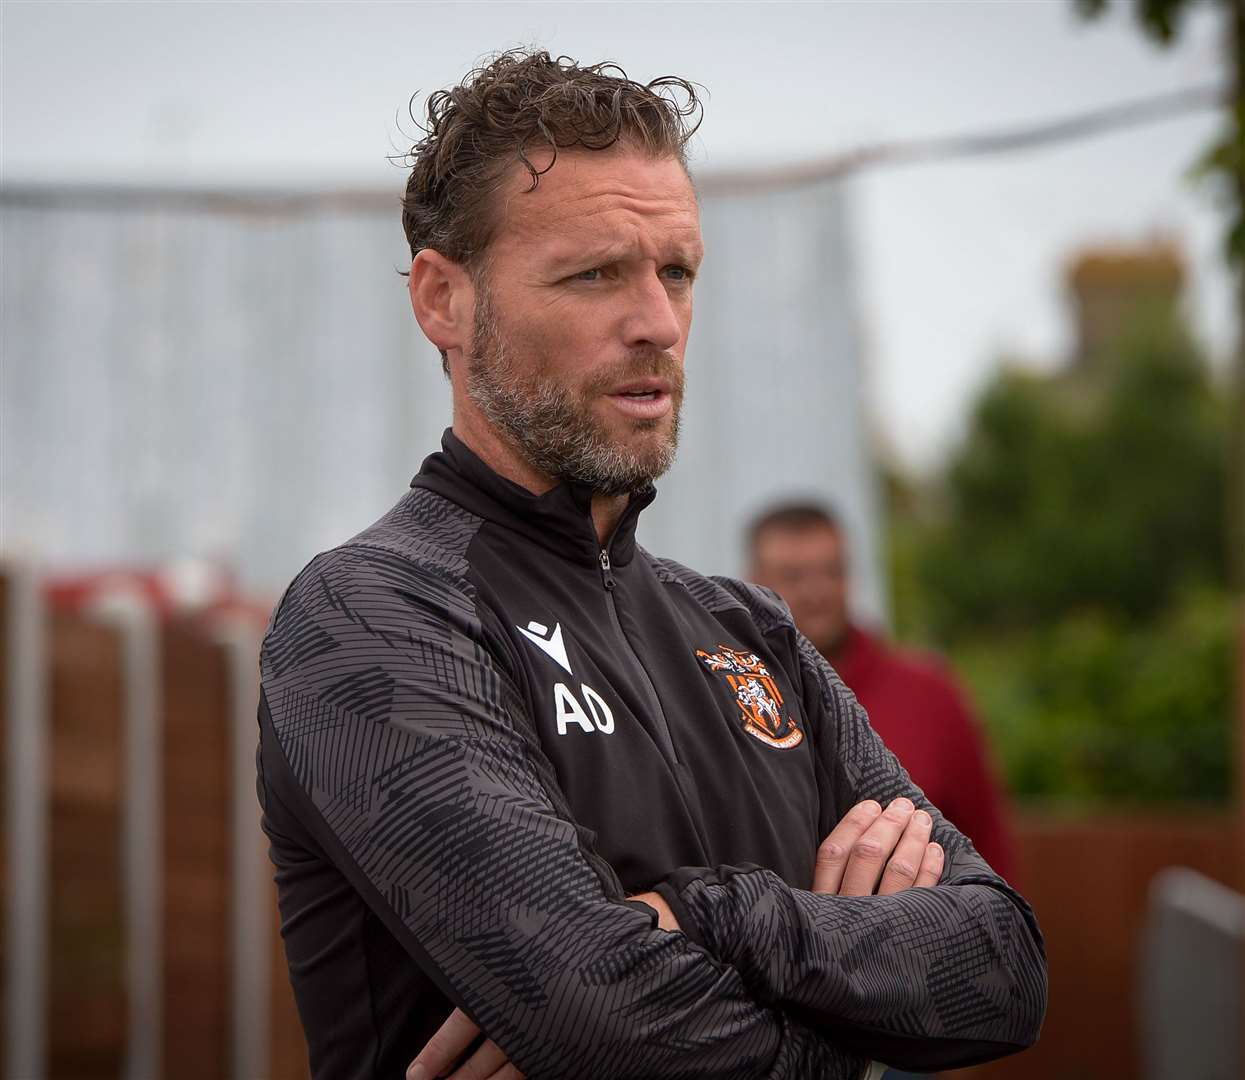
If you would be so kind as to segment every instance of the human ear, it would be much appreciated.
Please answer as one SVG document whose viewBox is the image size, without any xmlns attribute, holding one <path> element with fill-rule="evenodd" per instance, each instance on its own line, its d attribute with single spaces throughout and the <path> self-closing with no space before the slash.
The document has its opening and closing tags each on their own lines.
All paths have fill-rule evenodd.
<svg viewBox="0 0 1245 1080">
<path fill-rule="evenodd" d="M 474 286 L 469 275 L 461 265 L 426 247 L 416 255 L 411 265 L 408 285 L 412 309 L 423 333 L 443 353 L 470 346 L 474 305 Z"/>
</svg>

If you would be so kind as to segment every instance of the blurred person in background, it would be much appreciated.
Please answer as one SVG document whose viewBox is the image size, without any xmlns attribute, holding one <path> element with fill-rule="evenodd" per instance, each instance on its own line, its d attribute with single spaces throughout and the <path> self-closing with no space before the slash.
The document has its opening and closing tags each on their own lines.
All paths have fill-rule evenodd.
<svg viewBox="0 0 1245 1080">
<path fill-rule="evenodd" d="M 753 521 L 748 533 L 749 579 L 776 591 L 790 607 L 796 626 L 825 657 L 865 709 L 871 725 L 925 794 L 969 839 L 993 869 L 1011 881 L 1015 866 L 1004 795 L 995 779 L 985 738 L 965 695 L 948 670 L 935 660 L 896 649 L 852 620 L 850 608 L 849 552 L 843 527 L 831 509 L 815 503 L 789 502 L 772 508 Z"/>
<path fill-rule="evenodd" d="M 516 50 L 429 98 L 426 137 L 415 147 L 403 218 L 412 255 L 409 289 L 419 327 L 440 351 L 453 390 L 453 425 L 389 514 L 303 569 L 275 610 L 261 653 L 259 789 L 276 877 L 287 958 L 315 1076 L 458 1077 L 821 1077 L 856 1080 L 878 1059 L 925 1069 L 988 1059 L 1029 1046 L 1044 1016 L 1047 974 L 1033 912 L 914 787 L 837 678 L 769 594 L 739 581 L 705 577 L 637 546 L 635 524 L 673 458 L 702 233 L 684 151 L 698 101 L 681 78 L 636 84 L 616 68 Z"/>
</svg>

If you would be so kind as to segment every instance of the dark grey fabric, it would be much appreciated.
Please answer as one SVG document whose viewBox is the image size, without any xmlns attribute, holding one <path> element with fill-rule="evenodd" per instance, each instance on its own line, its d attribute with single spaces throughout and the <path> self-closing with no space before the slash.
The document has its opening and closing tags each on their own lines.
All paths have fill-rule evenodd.
<svg viewBox="0 0 1245 1080">
<path fill-rule="evenodd" d="M 501 480 L 450 438 L 392 512 L 348 543 L 313 560 L 287 591 L 263 643 L 259 787 L 277 875 L 287 955 L 317 1077 L 398 1076 L 453 1005 L 463 1007 L 531 1080 L 558 1077 L 858 1077 L 868 1057 L 921 1067 L 974 1061 L 1023 1047 L 1035 1037 L 1046 995 L 1040 938 L 1026 906 L 931 807 L 949 862 L 942 886 L 893 898 L 838 899 L 809 893 L 816 841 L 856 800 L 904 795 L 926 804 L 831 670 L 815 662 L 781 602 L 740 582 L 707 579 L 634 547 L 634 512 L 610 544 L 619 565 L 603 576 L 582 495 L 558 490 L 538 499 Z M 734 691 L 696 657 L 715 648 L 745 649 L 765 670 L 793 739 L 784 744 L 745 733 Z M 588 684 L 612 712 L 608 730 L 559 731 L 552 721 L 554 687 L 585 697 Z M 688 933 L 659 931 L 652 911 L 625 898 L 657 884 L 672 899 Z M 537 618 L 563 635 L 566 663 L 526 641 L 521 630 Z"/>
</svg>

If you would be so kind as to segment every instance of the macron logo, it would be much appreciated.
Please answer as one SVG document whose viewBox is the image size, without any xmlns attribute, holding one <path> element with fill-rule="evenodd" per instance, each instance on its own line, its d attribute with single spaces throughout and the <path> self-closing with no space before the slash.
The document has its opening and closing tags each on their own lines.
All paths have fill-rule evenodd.
<svg viewBox="0 0 1245 1080">
<path fill-rule="evenodd" d="M 570 674 L 573 674 L 567 655 L 560 624 L 556 624 L 551 632 L 546 626 L 536 621 L 531 621 L 526 628 L 515 626 L 524 636 Z"/>
</svg>

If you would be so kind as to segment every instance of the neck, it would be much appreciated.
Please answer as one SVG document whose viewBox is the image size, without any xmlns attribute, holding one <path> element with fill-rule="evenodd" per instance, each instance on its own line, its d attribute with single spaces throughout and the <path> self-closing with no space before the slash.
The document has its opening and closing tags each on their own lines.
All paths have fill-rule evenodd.
<svg viewBox="0 0 1245 1080">
<path fill-rule="evenodd" d="M 591 511 L 594 525 L 600 545 L 605 548 L 629 502 L 630 497 L 626 494 L 610 496 L 595 494 L 593 498 Z"/>
<path fill-rule="evenodd" d="M 456 437 L 497 474 L 539 496 L 544 494 L 557 485 L 557 480 L 536 469 L 474 408 L 460 408 L 456 399 L 452 429 Z M 602 548 L 606 546 L 629 502 L 629 495 L 597 495 L 592 497 L 591 514 L 598 541 Z"/>
<path fill-rule="evenodd" d="M 826 645 L 818 650 L 833 665 L 842 660 L 847 648 L 850 638 L 851 625 L 845 625 L 841 631 Z"/>
<path fill-rule="evenodd" d="M 487 421 L 464 394 L 460 394 L 457 382 L 454 387 L 453 434 L 496 473 L 536 495 L 542 495 L 556 486 L 556 480 L 533 467 L 513 445 Z"/>
</svg>

